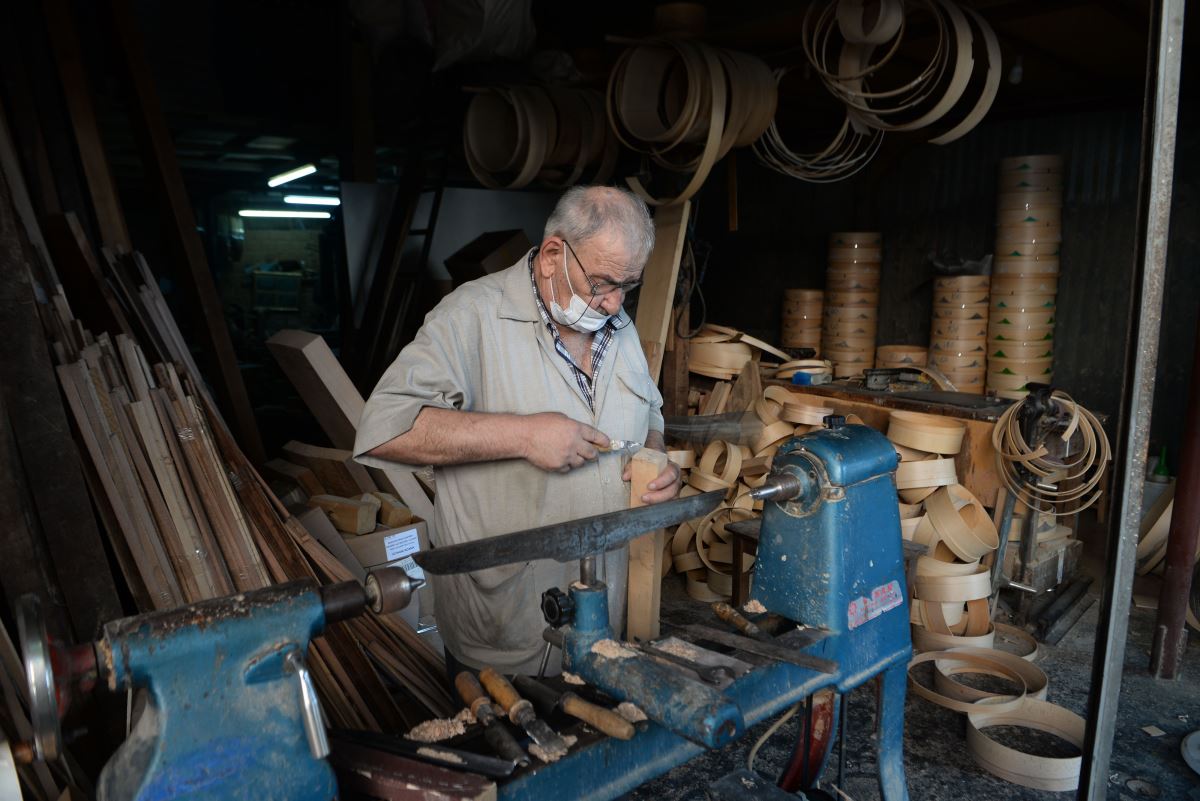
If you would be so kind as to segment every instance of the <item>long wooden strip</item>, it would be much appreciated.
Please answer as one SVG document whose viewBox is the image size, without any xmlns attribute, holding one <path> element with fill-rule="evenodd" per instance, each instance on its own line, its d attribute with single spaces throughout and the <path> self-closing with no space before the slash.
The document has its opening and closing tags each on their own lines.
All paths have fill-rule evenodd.
<svg viewBox="0 0 1200 801">
<path fill-rule="evenodd" d="M 123 475 L 118 467 L 109 442 L 99 422 L 99 414 L 89 399 L 91 384 L 83 364 L 78 362 L 68 365 L 60 365 L 57 369 L 63 390 L 95 467 L 98 480 L 104 488 L 128 551 L 134 562 L 154 609 L 170 609 L 183 604 L 183 595 L 169 560 L 159 543 L 157 548 L 145 540 L 124 492 Z"/>
<path fill-rule="evenodd" d="M 210 558 L 217 553 L 216 539 L 212 531 L 208 508 L 204 505 L 200 492 L 196 489 L 186 463 L 183 449 L 186 445 L 188 433 L 184 430 L 182 438 L 176 421 L 172 416 L 173 410 L 165 389 L 159 388 L 151 392 L 154 410 L 159 421 L 162 442 L 170 456 L 171 464 L 196 526 L 185 532 L 189 537 L 186 543 L 188 569 L 196 576 L 201 588 L 202 596 L 194 600 L 216 597 L 232 592 L 232 581 L 226 576 L 213 575 Z"/>
</svg>

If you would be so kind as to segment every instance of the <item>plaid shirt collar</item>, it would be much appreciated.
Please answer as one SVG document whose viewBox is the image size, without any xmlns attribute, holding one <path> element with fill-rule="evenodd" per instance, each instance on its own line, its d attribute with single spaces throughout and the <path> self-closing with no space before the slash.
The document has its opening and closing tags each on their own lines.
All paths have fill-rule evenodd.
<svg viewBox="0 0 1200 801">
<path fill-rule="evenodd" d="M 602 328 L 593 335 L 591 346 L 591 358 L 592 376 L 588 376 L 575 361 L 564 344 L 556 326 L 538 291 L 533 269 L 533 259 L 537 252 L 536 248 L 528 256 L 529 272 L 533 293 L 541 319 L 553 336 L 556 352 L 568 363 L 584 398 L 594 413 L 595 403 L 593 388 L 595 378 L 598 374 L 605 355 L 617 329 L 611 317 Z"/>
</svg>

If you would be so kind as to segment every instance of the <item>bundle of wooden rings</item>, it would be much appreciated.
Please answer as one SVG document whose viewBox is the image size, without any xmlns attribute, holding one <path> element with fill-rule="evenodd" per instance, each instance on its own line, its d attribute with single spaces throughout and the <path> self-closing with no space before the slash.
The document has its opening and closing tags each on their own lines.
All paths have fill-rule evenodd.
<svg viewBox="0 0 1200 801">
<path fill-rule="evenodd" d="M 833 363 L 834 377 L 846 377 L 860 374 L 874 364 L 882 254 L 882 235 L 878 232 L 835 232 L 830 235 L 829 256 L 823 314 L 821 354 Z"/>
<path fill-rule="evenodd" d="M 820 353 L 823 298 L 823 290 L 793 288 L 783 290 L 780 343 L 785 348 L 810 348 Z"/>
<path fill-rule="evenodd" d="M 989 276 L 964 275 L 935 278 L 930 343 L 929 364 L 944 374 L 954 385 L 958 391 L 975 394 L 984 393 L 987 359 L 987 338 L 989 315 Z"/>
<path fill-rule="evenodd" d="M 1049 383 L 1053 374 L 1053 341 L 1062 232 L 1063 158 L 1054 154 L 1002 158 L 998 176 L 996 253 L 991 284 L 991 316 L 988 329 L 988 364 L 987 387 L 1003 397 L 1019 399 L 1027 395 L 1026 384 L 1031 381 Z"/>
<path fill-rule="evenodd" d="M 910 619 L 915 656 L 909 665 L 910 690 L 924 700 L 967 715 L 967 747 L 976 764 L 1001 778 L 1025 786 L 1050 790 L 1068 790 L 1078 785 L 1079 759 L 1028 755 L 991 739 L 985 731 L 993 726 L 1012 725 L 1049 731 L 1077 744 L 1082 742 L 1084 721 L 1070 711 L 1046 701 L 1049 684 L 1047 674 L 1033 663 L 1038 655 L 1038 642 L 1021 628 L 992 621 L 990 570 L 985 558 L 998 547 L 997 529 L 978 499 L 957 482 L 954 457 L 964 448 L 965 423 L 949 418 L 899 410 L 891 412 L 886 433 L 901 459 L 895 473 L 902 537 L 925 545 L 928 551 L 909 566 Z M 969 673 L 999 678 L 1013 686 L 1001 692 L 985 691 L 956 679 Z M 917 667 L 931 663 L 932 677 L 922 681 Z"/>
<path fill-rule="evenodd" d="M 580 183 L 603 184 L 607 182 L 615 166 L 618 153 L 617 139 L 606 122 L 603 98 L 596 90 L 560 87 L 513 86 L 488 88 L 475 94 L 466 111 L 463 133 L 464 154 L 469 167 L 479 183 L 488 188 L 520 188 L 535 182 L 553 188 L 563 188 Z"/>
<path fill-rule="evenodd" d="M 697 334 L 689 340 L 688 368 L 690 372 L 721 380 L 729 380 L 737 376 L 748 362 L 758 362 L 763 352 L 790 364 L 791 356 L 769 344 L 733 328 L 709 323 L 703 326 Z"/>
<path fill-rule="evenodd" d="M 680 495 L 684 497 L 716 490 L 726 490 L 726 498 L 718 508 L 704 517 L 685 522 L 674 530 L 664 552 L 664 564 L 687 576 L 687 592 L 694 599 L 707 602 L 730 599 L 735 578 L 732 572 L 732 534 L 726 528 L 730 523 L 759 517 L 763 504 L 752 500 L 748 492 L 764 483 L 776 451 L 789 439 L 822 426 L 824 417 L 835 412 L 811 399 L 780 386 L 770 386 L 753 407 L 762 425 L 753 442 L 743 445 L 722 441 L 712 442 L 699 451 L 688 449 L 668 452 L 668 458 L 683 469 L 685 483 Z M 749 554 L 743 561 L 743 571 L 750 572 L 755 558 Z"/>
<path fill-rule="evenodd" d="M 876 348 L 875 366 L 881 368 L 924 367 L 927 363 L 928 349 L 922 346 L 910 345 L 883 345 Z"/>
<path fill-rule="evenodd" d="M 624 145 L 647 156 L 658 167 L 686 175 L 684 187 L 677 192 L 653 195 L 638 176 L 625 179 L 630 187 L 650 205 L 673 205 L 687 200 L 698 191 L 715 163 L 733 148 L 751 145 L 772 124 L 777 100 L 776 82 L 767 64 L 755 56 L 713 47 L 697 41 L 675 39 L 635 44 L 624 51 L 611 71 L 606 94 L 606 105 L 610 126 Z"/>
</svg>

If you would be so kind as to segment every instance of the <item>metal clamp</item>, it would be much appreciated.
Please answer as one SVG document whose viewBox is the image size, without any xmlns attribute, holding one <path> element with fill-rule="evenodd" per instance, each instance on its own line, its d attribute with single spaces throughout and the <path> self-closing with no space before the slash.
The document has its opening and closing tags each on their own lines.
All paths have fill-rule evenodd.
<svg viewBox="0 0 1200 801">
<path fill-rule="evenodd" d="M 297 675 L 300 681 L 302 714 L 306 735 L 312 756 L 317 759 L 324 759 L 329 755 L 330 749 L 320 704 L 311 675 L 306 666 L 302 649 L 296 648 L 288 653 L 285 660 L 288 669 Z"/>
</svg>

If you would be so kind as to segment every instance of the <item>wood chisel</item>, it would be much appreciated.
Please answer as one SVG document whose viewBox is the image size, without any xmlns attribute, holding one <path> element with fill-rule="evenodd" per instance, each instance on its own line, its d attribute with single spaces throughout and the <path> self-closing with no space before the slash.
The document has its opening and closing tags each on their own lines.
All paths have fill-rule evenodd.
<svg viewBox="0 0 1200 801">
<path fill-rule="evenodd" d="M 635 732 L 633 725 L 615 712 L 585 700 L 571 691 L 560 692 L 531 677 L 517 676 L 514 680 L 515 685 L 523 695 L 532 700 L 543 714 L 547 714 L 557 708 L 612 737 L 623 740 L 631 739 Z"/>
<path fill-rule="evenodd" d="M 537 716 L 530 701 L 521 697 L 513 686 L 507 679 L 492 668 L 488 667 L 480 671 L 479 679 L 490 694 L 508 714 L 510 721 L 523 728 L 538 746 L 545 751 L 547 756 L 552 760 L 565 756 L 569 750 L 565 740 Z"/>
<path fill-rule="evenodd" d="M 764 642 L 770 642 L 774 639 L 766 634 L 754 623 L 750 621 L 728 603 L 722 602 L 715 602 L 711 607 L 719 619 L 734 626 L 748 636 Z"/>
<path fill-rule="evenodd" d="M 466 670 L 458 674 L 455 679 L 455 686 L 460 696 L 480 724 L 484 726 L 485 739 L 497 754 L 522 766 L 527 766 L 530 762 L 529 756 L 503 724 L 495 708 L 474 675 Z"/>
<path fill-rule="evenodd" d="M 493 778 L 504 778 L 512 775 L 516 764 L 514 760 L 483 755 L 451 747 L 440 743 L 434 744 L 413 741 L 390 735 L 375 732 L 335 729 L 330 731 L 333 752 L 338 752 L 346 744 L 437 765 L 454 770 L 465 770 Z"/>
<path fill-rule="evenodd" d="M 613 439 L 607 446 L 602 445 L 597 446 L 597 450 L 602 453 L 621 453 L 630 455 L 640 450 L 644 445 L 640 442 L 634 441 Z"/>
</svg>

